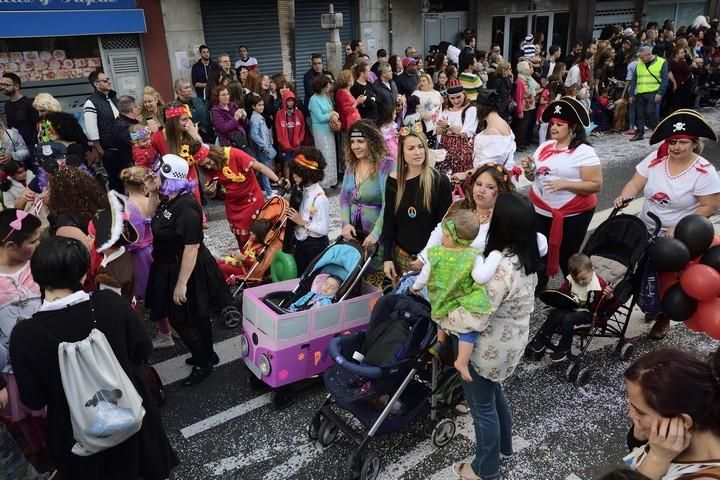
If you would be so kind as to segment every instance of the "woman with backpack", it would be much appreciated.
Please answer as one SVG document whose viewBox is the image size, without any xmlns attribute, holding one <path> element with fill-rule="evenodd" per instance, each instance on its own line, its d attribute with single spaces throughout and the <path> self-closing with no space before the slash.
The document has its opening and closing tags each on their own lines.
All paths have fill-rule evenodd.
<svg viewBox="0 0 720 480">
<path fill-rule="evenodd" d="M 234 146 L 240 148 L 247 144 L 247 113 L 245 109 L 239 107 L 237 103 L 231 101 L 231 93 L 229 87 L 225 85 L 218 85 L 212 92 L 211 97 L 211 101 L 213 105 L 210 111 L 211 119 L 213 127 L 217 135 L 220 146 Z"/>
<path fill-rule="evenodd" d="M 30 261 L 32 276 L 39 286 L 42 298 L 40 310 L 30 319 L 17 323 L 10 342 L 10 352 L 21 399 L 30 408 L 39 409 L 48 407 L 46 438 L 49 456 L 62 478 L 70 479 L 81 478 L 89 480 L 142 478 L 146 480 L 160 480 L 168 478 L 171 470 L 178 462 L 166 435 L 158 409 L 136 366 L 152 352 L 152 344 L 140 321 L 126 300 L 111 290 L 101 290 L 91 296 L 82 290 L 82 282 L 90 266 L 90 252 L 78 240 L 51 235 L 37 247 Z M 58 345 L 62 342 L 77 342 L 87 338 L 93 328 L 102 332 L 120 366 L 141 399 L 145 412 L 140 430 L 122 442 L 88 456 L 82 456 L 71 453 L 76 442 L 73 430 L 68 399 L 60 372 Z M 87 398 L 87 407 L 96 406 L 107 399 L 100 390 L 93 398 Z"/>
</svg>

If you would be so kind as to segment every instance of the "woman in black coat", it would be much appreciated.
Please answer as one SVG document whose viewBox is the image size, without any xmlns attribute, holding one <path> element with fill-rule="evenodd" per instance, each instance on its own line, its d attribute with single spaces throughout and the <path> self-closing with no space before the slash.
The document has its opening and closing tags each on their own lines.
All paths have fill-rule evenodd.
<svg viewBox="0 0 720 480">
<path fill-rule="evenodd" d="M 158 409 L 135 365 L 152 352 L 152 344 L 140 321 L 124 298 L 110 290 L 101 290 L 91 297 L 82 290 L 82 281 L 90 266 L 90 253 L 80 241 L 66 237 L 52 236 L 43 241 L 37 248 L 31 260 L 32 275 L 41 288 L 43 303 L 39 311 L 30 319 L 18 322 L 11 337 L 10 348 L 15 376 L 23 403 L 34 410 L 48 407 L 46 441 L 50 458 L 63 479 L 106 480 L 159 480 L 168 478 L 170 471 L 178 462 L 167 438 Z M 68 405 L 61 379 L 58 357 L 58 342 L 76 342 L 86 338 L 93 327 L 93 317 L 96 328 L 104 333 L 119 363 L 132 382 L 142 399 L 145 413 L 140 431 L 118 445 L 86 457 L 74 455 L 71 450 L 75 442 Z"/>
</svg>

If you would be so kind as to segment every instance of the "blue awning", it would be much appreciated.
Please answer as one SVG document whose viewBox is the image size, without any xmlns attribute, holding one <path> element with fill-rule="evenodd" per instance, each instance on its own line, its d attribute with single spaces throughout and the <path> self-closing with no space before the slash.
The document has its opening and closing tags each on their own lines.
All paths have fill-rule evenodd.
<svg viewBox="0 0 720 480">
<path fill-rule="evenodd" d="M 136 33 L 143 33 L 147 31 L 143 9 L 126 9 L 120 10 L 43 11 L 5 11 L 0 13 L 1 37 L 8 38 L 50 37 L 65 36 L 100 35 Z"/>
</svg>

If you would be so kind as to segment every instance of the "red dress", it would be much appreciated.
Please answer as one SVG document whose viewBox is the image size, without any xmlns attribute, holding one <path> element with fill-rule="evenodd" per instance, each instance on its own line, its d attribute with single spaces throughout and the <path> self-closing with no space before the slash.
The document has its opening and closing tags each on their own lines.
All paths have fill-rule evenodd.
<svg viewBox="0 0 720 480">
<path fill-rule="evenodd" d="M 225 202 L 226 216 L 232 231 L 238 241 L 239 248 L 243 248 L 249 234 L 249 229 L 255 215 L 264 204 L 265 199 L 261 188 L 257 180 L 252 166 L 253 158 L 241 150 L 233 147 L 224 147 L 225 153 L 226 165 L 212 175 L 225 190 Z"/>
<path fill-rule="evenodd" d="M 165 135 L 164 130 L 159 130 L 152 134 L 151 141 L 151 145 L 160 157 L 170 153 L 175 153 L 170 151 Z M 199 158 L 189 157 L 192 159 L 189 163 L 188 180 L 197 182 L 194 192 L 195 199 L 197 200 L 198 204 L 202 205 L 200 190 L 200 186 L 198 178 L 198 173 L 196 163 L 203 159 Z M 174 154 L 181 156 L 179 152 Z"/>
</svg>

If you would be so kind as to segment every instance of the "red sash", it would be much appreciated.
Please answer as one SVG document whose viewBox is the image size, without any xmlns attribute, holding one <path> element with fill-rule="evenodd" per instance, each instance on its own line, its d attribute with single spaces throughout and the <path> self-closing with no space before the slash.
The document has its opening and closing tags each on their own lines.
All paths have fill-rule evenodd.
<svg viewBox="0 0 720 480">
<path fill-rule="evenodd" d="M 530 187 L 529 196 L 532 203 L 536 206 L 552 213 L 552 221 L 548 240 L 549 242 L 548 257 L 546 269 L 548 276 L 554 276 L 559 270 L 559 260 L 560 246 L 562 242 L 564 218 L 565 216 L 584 212 L 595 207 L 597 203 L 597 198 L 595 194 L 587 195 L 577 195 L 571 200 L 558 209 L 554 209 L 535 193 L 534 189 Z"/>
</svg>

